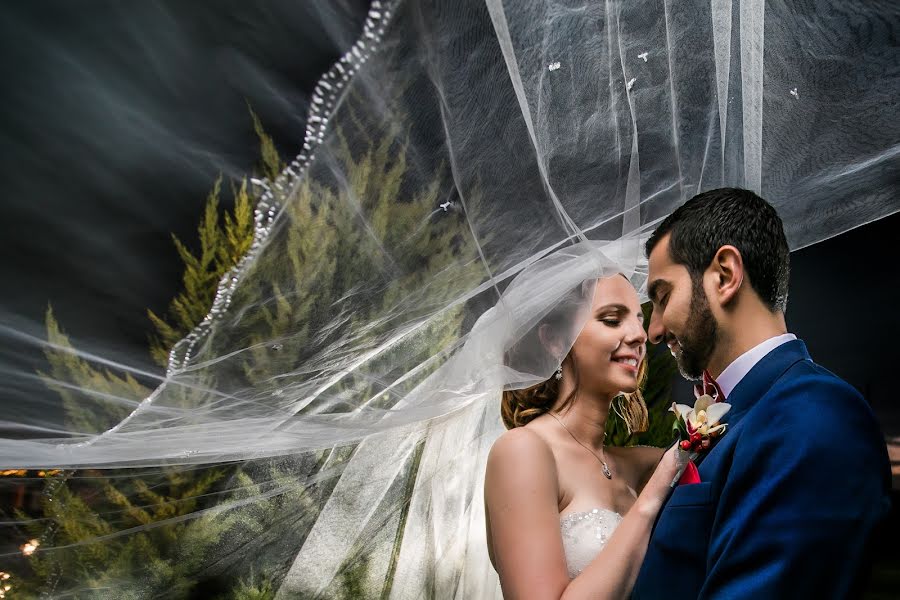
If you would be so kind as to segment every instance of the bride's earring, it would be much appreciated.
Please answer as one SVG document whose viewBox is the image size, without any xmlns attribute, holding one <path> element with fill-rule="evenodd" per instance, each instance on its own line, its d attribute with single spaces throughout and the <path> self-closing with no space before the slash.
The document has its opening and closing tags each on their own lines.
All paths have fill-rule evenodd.
<svg viewBox="0 0 900 600">
<path fill-rule="evenodd" d="M 562 372 L 562 365 L 560 365 L 556 371 L 555 375 L 555 379 L 557 380 L 561 380 L 563 375 Z"/>
</svg>

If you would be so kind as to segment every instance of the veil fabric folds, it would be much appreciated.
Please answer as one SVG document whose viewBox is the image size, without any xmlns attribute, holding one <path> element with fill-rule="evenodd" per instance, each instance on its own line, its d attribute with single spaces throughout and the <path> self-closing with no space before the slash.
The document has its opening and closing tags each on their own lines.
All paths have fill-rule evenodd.
<svg viewBox="0 0 900 600">
<path fill-rule="evenodd" d="M 47 528 L 38 538 L 46 572 L 45 594 L 131 597 L 186 596 L 222 578 L 264 580 L 283 597 L 488 597 L 499 590 L 485 550 L 481 487 L 485 455 L 500 431 L 500 391 L 530 385 L 550 377 L 559 362 L 539 349 L 519 363 L 504 361 L 508 350 L 577 285 L 621 271 L 641 290 L 645 275 L 642 241 L 657 222 L 699 191 L 727 186 L 752 188 L 778 208 L 792 249 L 802 248 L 899 210 L 896 111 L 898 9 L 895 3 L 794 2 L 753 0 L 523 1 L 398 0 L 373 3 L 360 41 L 320 80 L 299 152 L 275 181 L 257 180 L 256 234 L 251 250 L 222 282 L 209 316 L 172 351 L 165 381 L 144 400 L 81 383 L 74 391 L 95 406 L 130 410 L 94 431 L 30 416 L 12 424 L 21 430 L 0 440 L 0 463 L 6 468 L 67 470 L 44 494 L 48 500 L 101 512 L 106 521 L 91 538 L 72 543 L 65 525 Z M 138 569 L 98 558 L 89 572 L 72 567 L 73 553 L 103 554 L 129 540 L 166 547 Z"/>
</svg>

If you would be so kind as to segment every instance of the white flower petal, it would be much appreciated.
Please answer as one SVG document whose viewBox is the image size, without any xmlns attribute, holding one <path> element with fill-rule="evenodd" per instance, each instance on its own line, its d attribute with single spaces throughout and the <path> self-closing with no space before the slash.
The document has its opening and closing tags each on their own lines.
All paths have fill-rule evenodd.
<svg viewBox="0 0 900 600">
<path fill-rule="evenodd" d="M 674 405 L 681 417 L 686 419 L 689 414 L 693 411 L 692 407 L 684 404 L 676 404 Z"/>
<path fill-rule="evenodd" d="M 719 422 L 725 414 L 727 414 L 731 408 L 731 405 L 727 403 L 717 403 L 709 406 L 706 410 L 708 420 L 711 424 L 715 424 Z"/>
<path fill-rule="evenodd" d="M 705 410 L 711 405 L 715 403 L 712 397 L 706 394 L 705 394 L 696 399 L 693 409 L 698 412 Z"/>
</svg>

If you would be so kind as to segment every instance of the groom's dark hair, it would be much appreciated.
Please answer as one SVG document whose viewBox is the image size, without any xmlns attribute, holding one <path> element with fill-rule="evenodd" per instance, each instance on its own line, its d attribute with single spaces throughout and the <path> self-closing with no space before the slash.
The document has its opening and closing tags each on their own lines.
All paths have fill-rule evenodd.
<svg viewBox="0 0 900 600">
<path fill-rule="evenodd" d="M 717 251 L 724 245 L 732 245 L 740 252 L 746 273 L 753 289 L 770 310 L 784 312 L 787 304 L 789 271 L 789 249 L 781 220 L 772 206 L 752 191 L 734 188 L 720 188 L 696 195 L 668 216 L 653 233 L 645 245 L 648 257 L 661 238 L 671 232 L 669 250 L 672 262 L 686 266 L 695 284 L 711 262 Z"/>
</svg>

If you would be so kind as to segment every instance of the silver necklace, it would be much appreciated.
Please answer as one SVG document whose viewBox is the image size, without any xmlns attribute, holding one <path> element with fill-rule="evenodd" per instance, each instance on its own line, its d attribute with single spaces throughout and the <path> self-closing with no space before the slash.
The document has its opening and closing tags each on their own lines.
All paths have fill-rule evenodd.
<svg viewBox="0 0 900 600">
<path fill-rule="evenodd" d="M 548 414 L 554 418 L 563 428 L 577 443 L 589 452 L 601 463 L 604 476 L 610 481 L 612 478 L 612 474 L 606 462 L 589 447 L 580 441 L 553 412 L 548 411 Z"/>
</svg>

